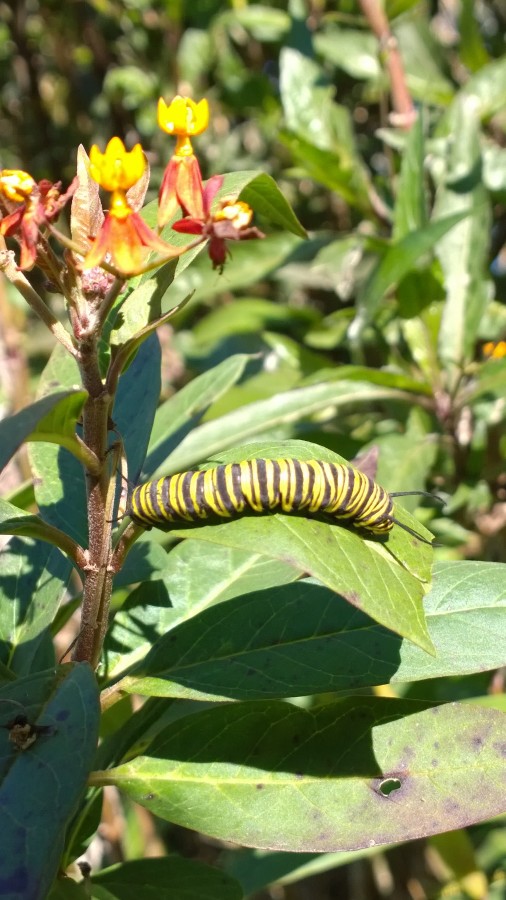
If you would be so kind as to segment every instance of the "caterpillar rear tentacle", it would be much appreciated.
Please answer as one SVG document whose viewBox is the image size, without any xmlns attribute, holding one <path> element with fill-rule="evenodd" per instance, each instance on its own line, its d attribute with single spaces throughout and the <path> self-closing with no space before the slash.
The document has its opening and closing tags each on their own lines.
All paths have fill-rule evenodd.
<svg viewBox="0 0 506 900">
<path fill-rule="evenodd" d="M 301 461 L 289 458 L 277 459 L 257 459 L 221 465 L 205 470 L 183 472 L 140 485 L 133 490 L 126 512 L 135 523 L 144 527 L 165 526 L 174 522 L 195 522 L 215 518 L 234 518 L 248 512 L 259 513 L 277 510 L 284 513 L 302 513 L 308 516 L 323 514 L 338 520 L 344 520 L 373 534 L 385 535 L 396 525 L 426 544 L 431 542 L 394 517 L 392 497 L 410 494 L 428 495 L 422 491 L 389 493 L 365 474 L 349 465 L 329 463 L 317 460 Z"/>
</svg>

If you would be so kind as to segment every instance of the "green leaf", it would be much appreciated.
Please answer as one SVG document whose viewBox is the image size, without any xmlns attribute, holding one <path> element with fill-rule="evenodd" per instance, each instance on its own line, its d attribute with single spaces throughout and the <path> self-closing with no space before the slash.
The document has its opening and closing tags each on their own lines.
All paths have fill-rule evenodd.
<svg viewBox="0 0 506 900">
<path fill-rule="evenodd" d="M 408 638 L 431 652 L 432 646 L 426 630 L 423 613 L 422 601 L 424 590 L 421 582 L 387 553 L 381 545 L 364 539 L 339 525 L 330 526 L 318 521 L 294 517 L 276 515 L 262 518 L 247 518 L 221 525 L 196 528 L 192 534 L 193 539 L 244 549 L 292 564 L 299 573 L 308 573 L 386 626 Z M 177 531 L 176 536 L 184 537 L 187 532 Z M 416 542 L 418 553 L 426 551 Z"/>
<path fill-rule="evenodd" d="M 255 40 L 272 42 L 280 40 L 290 30 L 291 22 L 289 14 L 283 10 L 271 8 L 265 5 L 256 4 L 252 6 L 238 7 L 222 14 L 214 21 L 229 27 L 234 34 L 238 24 L 249 32 Z"/>
<path fill-rule="evenodd" d="M 189 539 L 175 546 L 168 555 L 158 547 L 165 557 L 165 570 L 149 582 L 140 585 L 116 614 L 111 631 L 105 645 L 108 673 L 111 679 L 145 656 L 155 642 L 177 624 L 186 620 L 211 606 L 252 591 L 292 581 L 299 576 L 289 564 L 269 559 L 262 555 L 216 545 L 211 556 L 207 547 L 200 542 Z M 127 558 L 126 578 L 133 567 L 128 567 L 131 554 L 141 544 L 136 544 Z M 121 584 L 124 579 L 123 570 L 119 577 Z"/>
<path fill-rule="evenodd" d="M 450 234 L 442 235 L 437 247 L 437 252 L 444 275 L 447 298 L 444 306 L 439 335 L 439 354 L 444 366 L 453 376 L 453 381 L 459 378 L 462 369 L 473 357 L 480 322 L 492 295 L 492 286 L 487 273 L 491 217 L 490 205 L 481 175 L 480 134 L 476 98 L 464 97 L 453 109 L 452 123 L 454 132 L 459 134 L 459 141 L 452 140 L 445 179 L 437 194 L 435 215 L 448 218 L 448 213 L 462 214 L 464 218 Z"/>
<path fill-rule="evenodd" d="M 506 714 L 460 703 L 422 710 L 417 703 L 360 697 L 305 710 L 282 702 L 229 703 L 180 720 L 159 735 L 144 755 L 120 767 L 92 775 L 95 784 L 114 784 L 158 816 L 221 839 L 272 849 L 321 852 L 359 849 L 386 842 L 410 840 L 487 819 L 504 811 L 504 793 L 497 787 L 504 779 L 504 748 L 506 744 Z"/>
<path fill-rule="evenodd" d="M 476 6 L 473 0 L 463 0 L 460 9 L 460 16 L 459 23 L 460 37 L 459 56 L 465 66 L 473 72 L 477 72 L 490 62 L 490 58 L 482 38 L 479 25 Z"/>
<path fill-rule="evenodd" d="M 502 56 L 490 62 L 469 78 L 455 99 L 454 104 L 458 105 L 467 98 L 474 98 L 478 104 L 477 112 L 481 119 L 487 120 L 503 110 L 506 103 L 506 57 Z M 454 110 L 450 108 L 443 124 L 447 126 L 451 119 Z"/>
<path fill-rule="evenodd" d="M 30 445 L 29 454 L 34 481 L 35 495 L 41 517 L 55 527 L 68 534 L 84 548 L 87 544 L 86 495 L 83 469 L 75 457 L 65 448 L 50 444 L 38 442 Z M 62 390 L 67 390 L 81 381 L 76 360 L 66 352 L 63 347 L 57 344 L 42 374 L 39 385 L 39 393 L 45 397 L 49 397 Z"/>
<path fill-rule="evenodd" d="M 231 197 L 235 199 L 240 199 L 249 204 L 255 212 L 259 214 L 268 222 L 274 224 L 295 235 L 302 238 L 308 237 L 306 231 L 297 218 L 288 202 L 271 176 L 255 171 L 243 171 L 225 174 L 222 184 L 214 199 L 214 205 L 221 199 Z"/>
<path fill-rule="evenodd" d="M 141 695 L 221 702 L 225 700 L 261 700 L 351 690 L 387 683 L 395 675 L 402 641 L 325 587 L 310 580 L 256 591 L 210 608 L 174 628 L 158 640 L 145 658 L 120 682 L 121 690 Z"/>
<path fill-rule="evenodd" d="M 57 872 L 67 827 L 83 792 L 95 752 L 98 735 L 99 711 L 97 686 L 93 672 L 87 664 L 78 664 L 39 674 L 18 681 L 2 688 L 2 698 L 21 704 L 21 708 L 12 705 L 13 713 L 5 713 L 9 705 L 1 705 L 3 719 L 12 719 L 22 710 L 30 723 L 50 727 L 50 733 L 39 734 L 35 742 L 25 750 L 17 750 L 9 743 L 7 730 L 0 731 L 0 824 L 2 835 L 0 850 L 0 865 L 4 885 L 8 885 L 8 896 L 14 900 L 44 900 Z"/>
<path fill-rule="evenodd" d="M 113 417 L 117 432 L 121 436 L 128 460 L 129 472 L 129 479 L 136 483 L 143 465 L 159 400 L 161 387 L 161 352 L 158 336 L 153 333 L 140 347 L 132 363 L 120 379 L 113 411 Z"/>
<path fill-rule="evenodd" d="M 289 149 L 297 163 L 302 168 L 304 173 L 318 183 L 340 195 L 350 205 L 357 208 L 365 214 L 371 214 L 372 210 L 365 167 L 343 147 L 339 145 L 332 150 L 322 149 L 303 136 L 286 131 L 280 133 L 280 140 Z"/>
<path fill-rule="evenodd" d="M 54 653 L 49 628 L 56 612 L 64 597 L 71 571 L 70 563 L 57 549 L 49 544 L 20 537 L 15 537 L 3 548 L 0 559 L 0 660 L 13 671 L 21 675 L 27 674 L 34 668 L 40 667 L 42 653 L 45 668 L 54 664 Z"/>
<path fill-rule="evenodd" d="M 280 53 L 280 92 L 287 129 L 282 138 L 309 176 L 341 194 L 347 202 L 370 214 L 372 210 L 369 194 L 369 175 L 357 150 L 352 119 L 348 109 L 334 101 L 335 87 L 327 82 L 320 66 L 302 52 L 286 45 Z"/>
<path fill-rule="evenodd" d="M 354 690 L 386 683 L 407 683 L 432 678 L 458 676 L 500 668 L 506 664 L 505 584 L 506 564 L 449 561 L 436 564 L 432 588 L 423 601 L 429 634 L 437 653 L 433 656 L 384 628 L 321 585 L 309 580 L 281 586 L 268 586 L 205 610 L 159 639 L 145 659 L 121 682 L 122 690 L 153 696 L 189 698 L 196 700 L 256 700 Z M 195 578 L 198 600 L 199 581 Z"/>
<path fill-rule="evenodd" d="M 315 50 L 325 59 L 344 71 L 354 79 L 378 81 L 383 76 L 378 56 L 378 42 L 374 35 L 369 31 L 347 28 L 343 28 L 331 24 L 315 35 L 314 40 Z"/>
<path fill-rule="evenodd" d="M 434 37 L 424 10 L 418 3 L 411 14 L 400 17 L 393 25 L 394 34 L 399 43 L 399 48 L 406 74 L 407 87 L 412 97 L 424 105 L 434 104 L 445 107 L 454 97 L 454 85 L 443 73 L 448 64 L 441 51 L 441 47 Z"/>
<path fill-rule="evenodd" d="M 392 376 L 388 379 L 387 373 L 382 373 L 376 377 L 369 369 L 370 381 L 340 379 L 334 370 L 330 380 L 307 385 L 274 395 L 266 400 L 255 401 L 220 417 L 207 422 L 193 429 L 163 461 L 156 460 L 158 466 L 152 477 L 158 477 L 182 471 L 203 460 L 212 458 L 215 454 L 235 444 L 239 436 L 242 441 L 264 434 L 281 424 L 299 422 L 325 410 L 334 419 L 337 410 L 352 405 L 363 404 L 390 399 L 413 403 L 413 395 L 404 389 L 403 376 Z M 392 385 L 392 377 L 400 378 L 400 390 Z M 424 392 L 428 389 L 425 385 L 419 385 L 418 390 Z"/>
<path fill-rule="evenodd" d="M 430 634 L 438 655 L 432 658 L 406 642 L 402 646 L 400 664 L 395 677 L 396 681 L 411 681 L 429 678 L 460 675 L 500 668 L 506 665 L 506 617 L 504 611 L 506 604 L 506 564 L 471 561 L 449 561 L 436 563 L 432 586 L 424 601 Z"/>
<path fill-rule="evenodd" d="M 304 386 L 320 383 L 340 382 L 346 383 L 360 382 L 363 390 L 366 386 L 376 385 L 381 387 L 398 389 L 400 400 L 405 392 L 430 396 L 432 392 L 431 386 L 418 378 L 416 379 L 400 372 L 396 372 L 357 365 L 341 365 L 337 368 L 321 368 L 312 375 L 306 377 L 303 381 Z"/>
<path fill-rule="evenodd" d="M 220 860 L 225 870 L 239 881 L 247 897 L 272 884 L 285 885 L 364 859 L 377 855 L 386 848 L 371 847 L 362 850 L 336 853 L 297 853 L 242 849 L 236 848 L 224 853 Z"/>
<path fill-rule="evenodd" d="M 237 881 L 225 872 L 193 859 L 186 859 L 173 855 L 163 858 L 145 859 L 125 862 L 112 866 L 93 876 L 92 885 L 106 888 L 111 898 L 120 900 L 160 900 L 241 900 L 243 893 Z"/>
<path fill-rule="evenodd" d="M 4 500 L 0 499 L 0 533 L 32 538 L 50 543 L 69 555 L 72 560 L 78 565 L 84 561 L 77 559 L 78 549 L 72 540 L 64 533 L 49 525 L 37 516 L 24 514 L 21 510 Z"/>
<path fill-rule="evenodd" d="M 126 298 L 119 298 L 110 319 L 109 326 L 111 330 L 110 340 L 113 347 L 120 347 L 153 321 L 172 310 L 183 298 L 173 301 L 173 292 L 168 291 L 175 280 L 205 248 L 201 245 L 190 250 L 183 256 L 165 264 L 154 273 L 150 273 L 141 277 L 137 286 L 132 289 Z M 189 243 L 189 238 L 171 231 L 170 242 L 179 247 Z"/>
<path fill-rule="evenodd" d="M 79 457 L 80 449 L 75 438 L 75 428 L 88 394 L 84 391 L 71 390 L 54 393 L 37 401 L 14 415 L 6 418 L 0 422 L 0 470 L 4 467 L 24 441 L 45 441 L 52 442 L 65 446 Z"/>
<path fill-rule="evenodd" d="M 217 366 L 195 378 L 159 407 L 154 418 L 150 439 L 145 469 L 149 473 L 153 471 L 167 455 L 171 453 L 200 420 L 211 404 L 224 394 L 228 389 L 239 381 L 250 358 L 247 354 L 238 354 L 227 358 Z"/>
<path fill-rule="evenodd" d="M 400 175 L 397 186 L 397 194 L 394 212 L 393 239 L 397 242 L 413 232 L 418 231 L 427 225 L 427 214 L 424 178 L 424 150 L 423 117 L 419 114 L 412 128 L 408 133 L 402 158 Z"/>
<path fill-rule="evenodd" d="M 48 896 L 48 900 L 89 900 L 89 894 L 86 882 L 82 882 L 78 883 L 67 876 L 58 878 L 53 884 Z"/>
<path fill-rule="evenodd" d="M 390 246 L 373 270 L 370 276 L 360 291 L 358 299 L 358 320 L 372 320 L 377 312 L 381 302 L 387 293 L 406 275 L 410 272 L 415 265 L 424 255 L 433 250 L 444 235 L 458 224 L 469 214 L 468 209 L 431 222 L 426 226 L 410 233 L 400 240 Z"/>
</svg>

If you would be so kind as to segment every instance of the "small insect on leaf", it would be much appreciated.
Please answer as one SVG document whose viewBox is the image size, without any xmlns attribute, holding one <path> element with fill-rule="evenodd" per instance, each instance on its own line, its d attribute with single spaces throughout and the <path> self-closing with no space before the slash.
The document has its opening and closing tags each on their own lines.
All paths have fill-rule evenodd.
<svg viewBox="0 0 506 900">
<path fill-rule="evenodd" d="M 9 733 L 8 737 L 10 742 L 19 750 L 23 751 L 28 749 L 31 745 L 35 743 L 39 736 L 43 735 L 54 734 L 54 727 L 50 725 L 38 725 L 30 722 L 28 718 L 25 714 L 18 714 L 15 718 L 1 727 L 5 728 Z"/>
</svg>

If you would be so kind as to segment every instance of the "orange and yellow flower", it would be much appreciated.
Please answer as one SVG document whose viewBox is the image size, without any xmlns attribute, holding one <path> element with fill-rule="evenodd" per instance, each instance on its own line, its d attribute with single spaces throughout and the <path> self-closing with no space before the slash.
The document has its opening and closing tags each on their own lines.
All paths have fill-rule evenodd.
<svg viewBox="0 0 506 900">
<path fill-rule="evenodd" d="M 203 194 L 203 183 L 199 163 L 194 154 L 190 138 L 202 133 L 207 127 L 209 122 L 209 107 L 206 99 L 197 102 L 178 95 L 168 106 L 161 97 L 158 104 L 158 126 L 167 133 L 177 137 L 176 149 L 165 170 L 159 194 L 159 205 L 158 224 L 161 229 L 176 213 L 180 206 L 184 214 L 199 219 L 204 217 Z"/>
<path fill-rule="evenodd" d="M 203 214 L 202 218 L 192 217 L 186 217 L 177 222 L 172 226 L 174 230 L 180 233 L 201 235 L 203 240 L 209 240 L 208 252 L 214 267 L 222 270 L 225 262 L 228 251 L 226 242 L 230 240 L 238 241 L 265 237 L 256 227 L 250 225 L 253 215 L 251 207 L 245 202 L 228 198 L 223 199 L 214 213 L 211 212 L 211 206 L 214 199 L 223 182 L 223 177 L 218 175 L 212 177 L 207 183 L 203 192 Z"/>
<path fill-rule="evenodd" d="M 126 192 L 135 185 L 144 174 L 147 164 L 141 145 L 137 144 L 131 151 L 127 151 L 120 138 L 114 136 L 109 142 L 103 154 L 95 144 L 90 150 L 90 176 L 104 189 L 111 192 L 111 201 L 109 211 L 91 248 L 85 258 L 83 267 L 87 269 L 100 265 L 104 260 L 112 265 L 121 274 L 125 276 L 135 274 L 142 268 L 145 260 L 146 250 L 158 251 L 166 256 L 171 249 L 144 221 L 138 213 L 133 210 L 128 201 Z"/>
<path fill-rule="evenodd" d="M 57 218 L 66 203 L 75 191 L 77 184 L 75 179 L 65 193 L 60 192 L 61 182 L 53 183 L 45 179 L 37 182 L 27 173 L 21 170 L 0 170 L 0 194 L 8 213 L 0 220 L 0 234 L 15 237 L 19 242 L 21 249 L 19 268 L 25 270 L 32 268 L 36 260 L 41 231 Z M 12 203 L 22 204 L 12 210 Z"/>
<path fill-rule="evenodd" d="M 506 341 L 497 341 L 499 342 L 490 341 L 485 343 L 482 348 L 483 356 L 487 359 L 502 359 L 506 357 Z"/>
</svg>

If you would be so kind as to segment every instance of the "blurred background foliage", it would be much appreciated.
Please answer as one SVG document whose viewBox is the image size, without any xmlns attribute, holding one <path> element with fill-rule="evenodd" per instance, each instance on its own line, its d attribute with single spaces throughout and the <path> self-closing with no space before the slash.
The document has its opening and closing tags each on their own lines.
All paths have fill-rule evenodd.
<svg viewBox="0 0 506 900">
<path fill-rule="evenodd" d="M 266 421 L 262 437 L 311 439 L 350 459 L 372 447 L 378 448 L 378 478 L 389 490 L 436 489 L 448 500 L 445 510 L 417 510 L 439 540 L 438 557 L 506 561 L 505 393 L 506 389 L 506 2 L 385 0 L 389 28 L 379 40 L 370 3 L 351 0 L 267 0 L 263 4 L 238 0 L 150 0 L 75 2 L 0 1 L 0 165 L 68 183 L 74 175 L 77 144 L 102 146 L 115 133 L 130 145 L 141 140 L 153 168 L 149 196 L 154 197 L 173 143 L 156 127 L 156 101 L 178 92 L 210 100 L 211 128 L 194 142 L 205 175 L 248 169 L 273 175 L 308 232 L 308 240 L 269 228 L 266 240 L 235 247 L 222 276 L 201 256 L 172 287 L 175 303 L 193 288 L 195 295 L 172 329 L 161 330 L 164 398 L 234 352 L 253 354 L 244 378 L 209 408 L 208 420 L 296 387 L 331 381 L 342 384 L 342 400 L 287 421 Z M 382 852 L 315 856 L 229 850 L 181 829 L 154 822 L 127 803 L 120 811 L 113 799 L 105 809 L 110 838 L 104 840 L 110 860 L 170 849 L 225 865 L 255 898 L 334 898 L 505 897 L 506 834 L 500 822 Z M 5 412 L 25 406 L 52 347 L 47 331 L 32 321 L 9 286 L 1 284 L 1 400 Z M 448 700 L 502 690 L 501 676 L 479 676 L 418 684 L 417 696 Z M 399 45 L 402 73 L 391 73 L 392 37 Z M 63 314 L 62 300 L 47 288 L 52 307 Z"/>
</svg>

